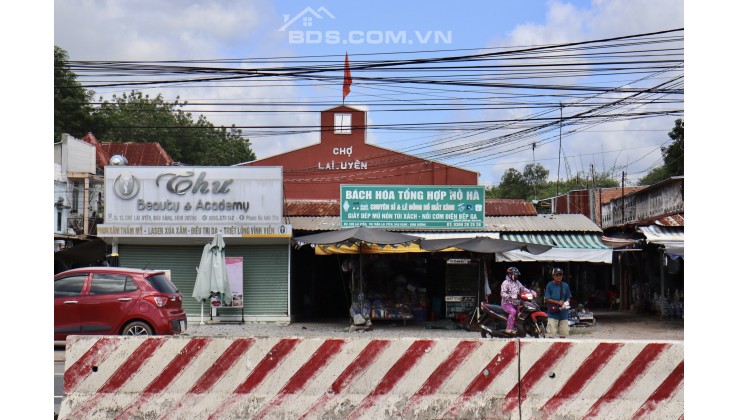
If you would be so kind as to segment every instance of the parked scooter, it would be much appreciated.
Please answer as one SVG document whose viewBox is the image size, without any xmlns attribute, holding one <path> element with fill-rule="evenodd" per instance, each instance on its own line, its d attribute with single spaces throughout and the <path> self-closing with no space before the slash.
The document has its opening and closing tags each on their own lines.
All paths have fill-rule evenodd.
<svg viewBox="0 0 740 420">
<path fill-rule="evenodd" d="M 546 333 L 547 321 L 547 314 L 541 310 L 536 302 L 534 293 L 526 291 L 520 294 L 520 302 L 515 323 L 516 337 L 525 337 L 528 335 L 537 338 L 544 338 Z M 485 302 L 481 302 L 477 323 L 480 328 L 481 333 L 481 337 L 513 337 L 505 332 L 508 318 L 508 313 L 499 305 L 492 305 Z"/>
</svg>

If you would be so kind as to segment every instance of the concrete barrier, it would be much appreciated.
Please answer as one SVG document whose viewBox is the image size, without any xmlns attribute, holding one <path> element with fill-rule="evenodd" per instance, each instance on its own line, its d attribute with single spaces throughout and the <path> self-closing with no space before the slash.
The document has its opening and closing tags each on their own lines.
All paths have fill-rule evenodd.
<svg viewBox="0 0 740 420">
<path fill-rule="evenodd" d="M 560 418 L 580 418 L 587 414 L 600 417 L 621 406 L 623 397 L 629 397 L 629 411 L 637 416 L 666 415 L 677 419 L 683 412 L 682 343 L 610 343 L 542 340 L 310 338 L 130 337 L 73 337 L 68 339 L 65 366 L 65 395 L 58 418 L 160 418 L 164 419 L 203 418 L 482 418 L 540 418 L 545 415 Z M 607 374 L 611 370 L 628 373 L 620 374 Z"/>
<path fill-rule="evenodd" d="M 548 340 L 522 340 L 520 350 L 521 378 L 518 396 L 509 395 L 503 411 L 513 410 L 518 403 L 523 418 L 556 419 L 575 419 L 590 418 L 609 419 L 642 418 L 677 419 L 683 417 L 683 341 L 648 342 L 644 341 Z"/>
</svg>

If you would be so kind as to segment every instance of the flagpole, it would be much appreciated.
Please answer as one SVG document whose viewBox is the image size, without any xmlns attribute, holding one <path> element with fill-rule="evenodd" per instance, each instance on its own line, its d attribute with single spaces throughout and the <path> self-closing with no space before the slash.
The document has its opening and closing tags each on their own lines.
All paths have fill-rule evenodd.
<svg viewBox="0 0 740 420">
<path fill-rule="evenodd" d="M 352 80 L 348 56 L 348 54 L 346 51 L 345 58 L 344 68 L 343 89 L 343 94 L 342 105 L 344 105 L 346 96 L 350 93 L 350 85 L 352 84 Z"/>
</svg>

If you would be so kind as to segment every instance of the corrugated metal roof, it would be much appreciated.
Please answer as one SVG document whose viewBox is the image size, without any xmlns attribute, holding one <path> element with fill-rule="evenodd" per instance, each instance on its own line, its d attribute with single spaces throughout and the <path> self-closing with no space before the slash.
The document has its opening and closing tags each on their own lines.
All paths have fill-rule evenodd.
<svg viewBox="0 0 740 420">
<path fill-rule="evenodd" d="M 507 240 L 524 242 L 554 246 L 558 248 L 581 249 L 612 249 L 601 241 L 601 234 L 595 234 L 556 233 L 501 233 L 501 239 Z"/>
<path fill-rule="evenodd" d="M 666 227 L 654 225 L 649 226 L 639 227 L 637 228 L 641 233 L 645 235 L 647 242 L 654 242 L 658 243 L 669 242 L 684 242 L 684 231 L 683 227 Z"/>
<path fill-rule="evenodd" d="M 662 217 L 656 220 L 655 224 L 660 226 L 677 227 L 684 227 L 684 217 L 682 213 L 673 215 Z"/>
<path fill-rule="evenodd" d="M 616 198 L 620 198 L 624 195 L 628 195 L 646 188 L 646 186 L 636 186 L 632 187 L 624 187 L 624 189 L 621 187 L 599 188 L 600 196 L 600 203 L 605 204 Z"/>
<path fill-rule="evenodd" d="M 321 200 L 286 200 L 284 204 L 284 216 L 339 216 L 340 212 L 339 201 Z"/>
<path fill-rule="evenodd" d="M 533 216 L 537 215 L 536 209 L 532 203 L 519 199 L 485 199 L 485 216 Z"/>
<path fill-rule="evenodd" d="M 602 233 L 602 230 L 586 216 L 579 214 L 546 214 L 548 215 L 505 217 L 486 217 L 486 230 L 505 232 L 589 232 Z"/>
</svg>

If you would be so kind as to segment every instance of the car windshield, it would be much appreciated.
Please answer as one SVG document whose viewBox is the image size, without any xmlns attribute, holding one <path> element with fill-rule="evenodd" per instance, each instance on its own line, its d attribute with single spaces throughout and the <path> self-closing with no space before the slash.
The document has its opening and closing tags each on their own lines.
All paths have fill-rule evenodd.
<svg viewBox="0 0 740 420">
<path fill-rule="evenodd" d="M 178 291 L 175 285 L 163 274 L 156 274 L 146 278 L 147 281 L 157 290 L 162 293 L 169 294 L 173 294 Z"/>
</svg>

